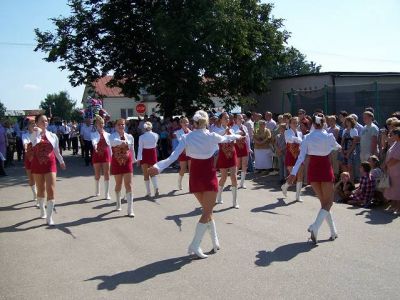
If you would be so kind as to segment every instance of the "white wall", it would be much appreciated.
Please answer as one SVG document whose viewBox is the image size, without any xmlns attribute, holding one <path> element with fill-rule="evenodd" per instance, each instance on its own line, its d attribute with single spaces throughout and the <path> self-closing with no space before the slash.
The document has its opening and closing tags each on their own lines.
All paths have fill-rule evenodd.
<svg viewBox="0 0 400 300">
<path fill-rule="evenodd" d="M 109 113 L 112 120 L 115 120 L 121 117 L 121 109 L 133 109 L 134 115 L 134 116 L 138 116 L 135 109 L 136 105 L 140 102 L 136 102 L 133 98 L 117 97 L 115 98 L 105 98 L 103 101 L 103 106 L 105 110 Z M 145 104 L 147 109 L 145 113 L 149 115 L 153 113 L 153 109 L 155 109 L 157 104 L 156 102 L 146 102 L 142 103 Z"/>
</svg>

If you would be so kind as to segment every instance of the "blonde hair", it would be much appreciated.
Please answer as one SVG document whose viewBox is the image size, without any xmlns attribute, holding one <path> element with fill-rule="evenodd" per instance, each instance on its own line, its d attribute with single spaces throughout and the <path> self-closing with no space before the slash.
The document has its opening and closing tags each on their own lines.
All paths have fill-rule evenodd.
<svg viewBox="0 0 400 300">
<path fill-rule="evenodd" d="M 180 123 L 181 125 L 184 121 L 185 122 L 189 123 L 189 121 L 187 117 L 183 117 L 180 119 Z"/>
<path fill-rule="evenodd" d="M 147 121 L 146 121 L 143 126 L 146 131 L 151 131 L 153 127 L 151 122 Z"/>
<path fill-rule="evenodd" d="M 95 123 L 97 123 L 95 124 L 100 123 L 104 125 L 104 123 L 105 123 L 103 118 L 101 116 L 97 115 L 95 118 Z"/>
<path fill-rule="evenodd" d="M 350 176 L 349 172 L 342 172 L 340 175 L 341 179 L 342 177 L 346 177 L 350 178 Z"/>
<path fill-rule="evenodd" d="M 207 127 L 209 123 L 209 119 L 208 115 L 205 111 L 201 110 L 197 111 L 196 110 L 195 116 L 194 114 L 193 119 L 199 129 L 205 128 Z"/>
</svg>

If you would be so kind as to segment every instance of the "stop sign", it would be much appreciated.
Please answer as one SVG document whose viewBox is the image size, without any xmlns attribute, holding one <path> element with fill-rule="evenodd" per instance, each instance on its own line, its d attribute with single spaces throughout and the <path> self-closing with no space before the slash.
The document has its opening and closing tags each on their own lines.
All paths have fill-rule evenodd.
<svg viewBox="0 0 400 300">
<path fill-rule="evenodd" d="M 142 114 L 146 113 L 146 105 L 142 103 L 140 103 L 136 105 L 136 111 L 138 114 Z"/>
</svg>

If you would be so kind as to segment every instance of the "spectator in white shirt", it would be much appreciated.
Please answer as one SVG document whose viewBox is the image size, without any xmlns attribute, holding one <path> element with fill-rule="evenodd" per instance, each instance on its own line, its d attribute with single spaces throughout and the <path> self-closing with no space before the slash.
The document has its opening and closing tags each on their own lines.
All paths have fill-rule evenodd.
<svg viewBox="0 0 400 300">
<path fill-rule="evenodd" d="M 90 117 L 85 119 L 85 124 L 82 124 L 80 131 L 80 134 L 83 141 L 84 153 L 86 167 L 90 165 L 93 149 L 92 143 L 91 140 L 91 136 L 92 132 L 94 132 L 93 126 L 91 125 L 91 121 Z"/>
<path fill-rule="evenodd" d="M 272 132 L 270 133 L 274 132 L 275 128 L 276 128 L 276 124 L 275 120 L 272 119 L 272 113 L 269 111 L 268 110 L 265 114 L 266 127 Z"/>
<path fill-rule="evenodd" d="M 363 120 L 365 125 L 361 131 L 360 140 L 360 159 L 362 162 L 368 160 L 371 155 L 377 155 L 377 149 L 379 130 L 377 126 L 373 123 L 374 119 L 374 114 L 366 110 L 363 114 Z"/>
</svg>

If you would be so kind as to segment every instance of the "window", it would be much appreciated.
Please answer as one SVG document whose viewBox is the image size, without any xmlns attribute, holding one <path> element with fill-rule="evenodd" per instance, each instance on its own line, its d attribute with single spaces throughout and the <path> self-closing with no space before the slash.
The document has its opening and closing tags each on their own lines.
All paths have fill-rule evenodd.
<svg viewBox="0 0 400 300">
<path fill-rule="evenodd" d="M 121 109 L 121 118 L 127 119 L 126 118 L 132 117 L 134 116 L 134 112 L 133 108 L 125 108 Z"/>
</svg>

